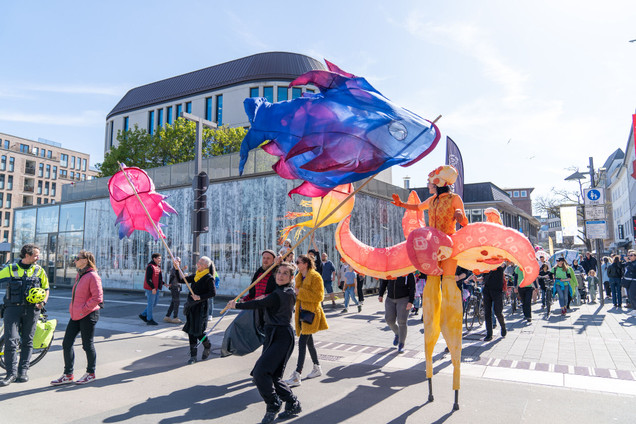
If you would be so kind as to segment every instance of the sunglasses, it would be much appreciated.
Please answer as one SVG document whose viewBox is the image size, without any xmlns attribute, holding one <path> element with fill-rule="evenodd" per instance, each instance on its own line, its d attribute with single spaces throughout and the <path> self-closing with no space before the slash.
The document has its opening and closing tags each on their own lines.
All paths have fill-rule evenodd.
<svg viewBox="0 0 636 424">
<path fill-rule="evenodd" d="M 77 256 L 72 260 L 75 261 L 83 259 L 88 259 L 84 256 Z"/>
</svg>

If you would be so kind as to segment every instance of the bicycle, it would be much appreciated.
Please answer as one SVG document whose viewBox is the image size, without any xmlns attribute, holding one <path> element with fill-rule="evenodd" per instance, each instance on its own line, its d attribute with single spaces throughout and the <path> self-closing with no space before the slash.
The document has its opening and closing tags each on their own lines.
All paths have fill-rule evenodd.
<svg viewBox="0 0 636 424">
<path fill-rule="evenodd" d="M 40 362 L 49 350 L 52 344 L 54 337 L 54 331 L 57 323 L 56 319 L 49 320 L 45 310 L 42 310 L 37 322 L 34 338 L 33 352 L 31 357 L 30 366 L 32 366 Z M 6 370 L 6 366 L 4 356 L 5 341 L 4 324 L 0 328 L 0 367 Z M 16 354 L 19 358 L 20 350 L 20 346 L 17 347 Z M 41 343 L 37 344 L 39 340 Z M 47 322 L 50 324 L 47 326 Z"/>
<path fill-rule="evenodd" d="M 467 332 L 468 331 L 472 330 L 476 320 L 478 321 L 479 325 L 483 324 L 485 317 L 485 310 L 483 304 L 482 288 L 478 286 L 474 288 L 473 293 L 467 301 L 465 306 L 464 313 L 464 320 Z"/>
<path fill-rule="evenodd" d="M 546 284 L 545 302 L 546 308 L 546 319 L 548 319 L 551 311 L 553 283 L 550 282 Z"/>
</svg>

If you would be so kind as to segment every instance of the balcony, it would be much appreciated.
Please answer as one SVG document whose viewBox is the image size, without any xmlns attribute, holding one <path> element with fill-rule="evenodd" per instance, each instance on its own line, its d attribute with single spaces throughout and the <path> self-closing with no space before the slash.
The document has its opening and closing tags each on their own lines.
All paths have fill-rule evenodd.
<svg viewBox="0 0 636 424">
<path fill-rule="evenodd" d="M 25 174 L 28 175 L 35 175 L 36 171 L 36 168 L 34 167 L 26 166 L 25 169 Z"/>
<path fill-rule="evenodd" d="M 34 191 L 34 186 L 24 186 L 24 187 L 23 191 L 26 192 L 33 193 Z"/>
</svg>

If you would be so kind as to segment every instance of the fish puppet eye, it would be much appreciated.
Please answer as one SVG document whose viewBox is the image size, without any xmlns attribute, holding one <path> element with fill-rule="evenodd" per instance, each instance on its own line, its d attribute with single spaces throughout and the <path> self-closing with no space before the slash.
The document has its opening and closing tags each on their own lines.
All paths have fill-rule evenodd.
<svg viewBox="0 0 636 424">
<path fill-rule="evenodd" d="M 389 132 L 396 140 L 401 141 L 405 139 L 407 137 L 408 133 L 407 129 L 404 124 L 398 121 L 393 121 L 389 124 L 388 128 Z"/>
</svg>

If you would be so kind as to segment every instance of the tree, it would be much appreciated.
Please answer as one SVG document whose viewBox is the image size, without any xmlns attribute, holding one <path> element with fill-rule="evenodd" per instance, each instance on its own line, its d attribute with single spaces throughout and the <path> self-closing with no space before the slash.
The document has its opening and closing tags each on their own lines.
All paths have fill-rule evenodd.
<svg viewBox="0 0 636 424">
<path fill-rule="evenodd" d="M 122 162 L 128 166 L 135 166 L 145 169 L 189 161 L 194 159 L 196 139 L 196 126 L 194 122 L 179 118 L 172 124 L 167 124 L 163 127 L 157 129 L 156 133 L 152 135 L 135 125 L 133 129 L 124 132 L 119 131 L 117 135 L 118 145 L 114 147 L 105 155 L 104 162 L 96 165 L 100 172 L 100 176 L 111 176 L 119 170 L 118 162 Z M 216 130 L 204 127 L 202 154 L 204 158 L 208 157 L 237 152 L 247 132 L 243 127 L 233 128 L 223 126 Z"/>
</svg>

